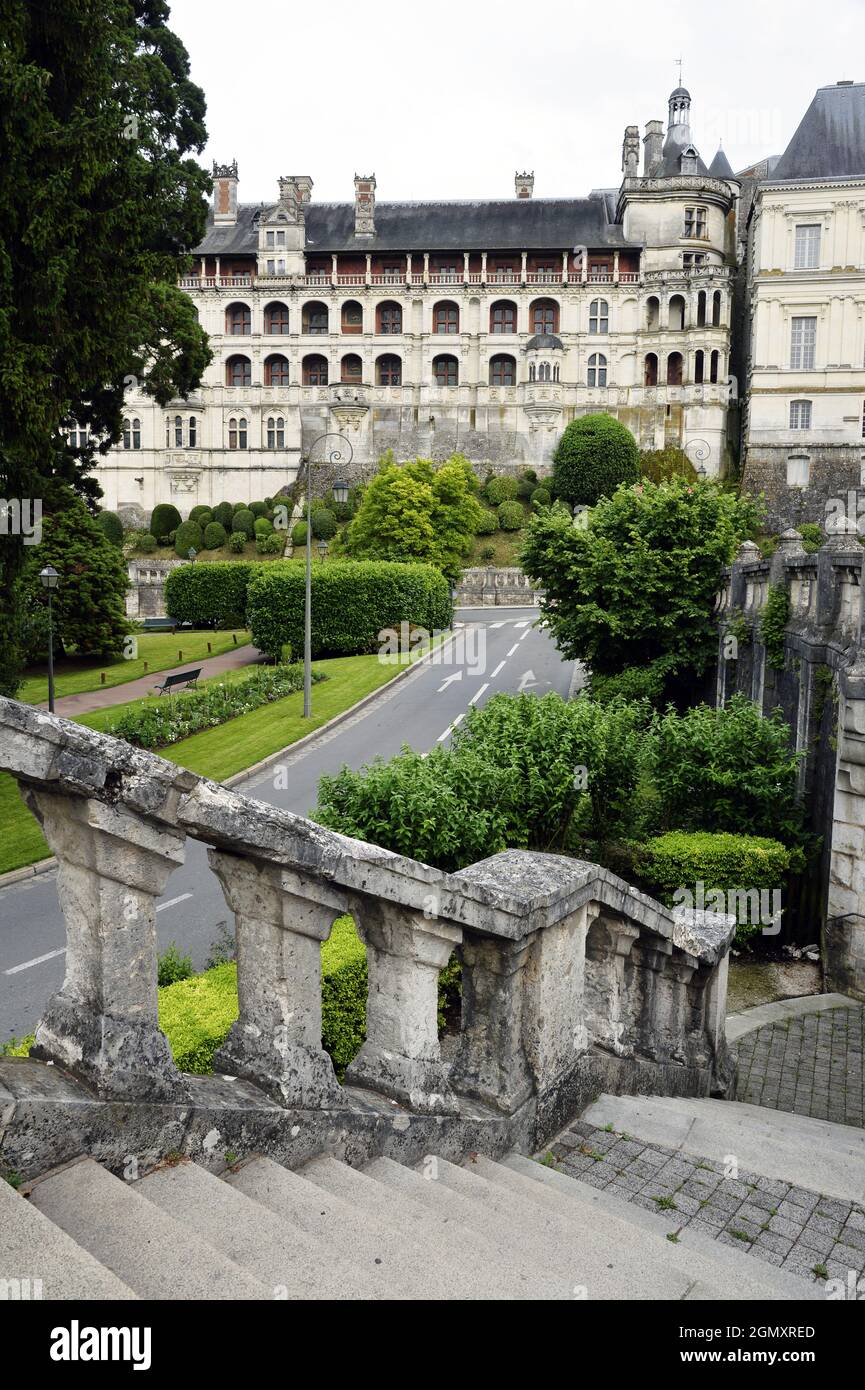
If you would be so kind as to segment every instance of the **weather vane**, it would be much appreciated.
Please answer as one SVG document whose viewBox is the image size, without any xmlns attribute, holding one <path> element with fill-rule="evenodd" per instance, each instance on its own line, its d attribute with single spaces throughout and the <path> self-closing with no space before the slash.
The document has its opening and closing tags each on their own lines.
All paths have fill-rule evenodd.
<svg viewBox="0 0 865 1390">
<path fill-rule="evenodd" d="M 683 60 L 681 57 L 673 61 L 677 63 L 679 70 L 679 79 L 678 84 L 681 88 L 682 84 L 682 70 Z"/>
</svg>

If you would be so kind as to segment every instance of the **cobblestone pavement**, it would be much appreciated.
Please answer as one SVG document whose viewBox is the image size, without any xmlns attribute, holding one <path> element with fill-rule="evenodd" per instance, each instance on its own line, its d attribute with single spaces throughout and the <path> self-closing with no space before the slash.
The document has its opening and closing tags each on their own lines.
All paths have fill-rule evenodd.
<svg viewBox="0 0 865 1390">
<path fill-rule="evenodd" d="M 672 1235 L 686 1226 L 812 1281 L 828 1278 L 848 1281 L 851 1270 L 859 1277 L 865 1270 L 865 1206 L 829 1198 L 799 1187 L 739 1170 L 737 1178 L 724 1177 L 724 1166 L 577 1121 L 550 1148 L 558 1170 L 631 1203 L 668 1216 Z"/>
<path fill-rule="evenodd" d="M 865 1005 L 835 1008 L 769 1024 L 742 1037 L 736 1048 L 739 1071 L 736 1100 L 858 1127 L 865 1127 L 865 1066 L 863 1062 L 863 1039 L 865 1035 Z"/>
</svg>

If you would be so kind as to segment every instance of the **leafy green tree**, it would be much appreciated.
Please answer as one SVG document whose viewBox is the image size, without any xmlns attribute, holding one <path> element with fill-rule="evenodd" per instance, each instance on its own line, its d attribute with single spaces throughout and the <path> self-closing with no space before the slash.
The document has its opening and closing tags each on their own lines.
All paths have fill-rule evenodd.
<svg viewBox="0 0 865 1390">
<path fill-rule="evenodd" d="M 759 522 L 756 503 L 725 491 L 714 480 L 689 484 L 679 478 L 660 484 L 647 482 L 618 490 L 611 498 L 602 498 L 589 514 L 586 526 L 579 526 L 558 506 L 539 512 L 529 524 L 522 554 L 523 568 L 545 591 L 541 606 L 558 647 L 566 657 L 584 660 L 599 675 L 615 675 L 631 667 L 643 667 L 659 661 L 694 678 L 705 671 L 718 646 L 712 606 L 723 566 L 731 561 L 740 542 L 754 533 Z"/>
<path fill-rule="evenodd" d="M 594 506 L 601 496 L 610 496 L 620 484 L 636 482 L 639 476 L 639 454 L 636 442 L 630 431 L 615 418 L 605 413 L 581 416 L 567 426 L 553 454 L 553 482 L 556 495 L 573 505 Z"/>
<path fill-rule="evenodd" d="M 668 444 L 663 450 L 640 450 L 639 459 L 640 475 L 656 483 L 664 481 L 672 477 L 681 477 L 692 483 L 697 480 L 698 475 L 685 450 Z"/>
<path fill-rule="evenodd" d="M 47 514 L 62 506 L 63 484 L 70 484 L 92 502 L 100 492 L 90 473 L 98 450 L 120 437 L 124 392 L 133 381 L 163 404 L 175 396 L 186 396 L 198 383 L 211 355 L 191 301 L 176 286 L 184 255 L 204 234 L 209 176 L 191 156 L 205 144 L 204 95 L 189 79 L 188 54 L 167 26 L 168 6 L 161 0 L 5 0 L 0 65 L 0 397 L 0 495 L 41 500 Z M 20 537 L 5 537 L 0 548 L 0 692 L 15 692 L 21 660 L 19 618 L 23 611 L 19 584 L 28 555 Z M 79 427 L 70 445 L 66 432 L 74 421 Z"/>
<path fill-rule="evenodd" d="M 45 594 L 38 577 L 41 569 L 51 564 L 61 577 L 52 602 L 56 650 L 101 658 L 118 658 L 122 653 L 124 640 L 134 629 L 124 610 L 128 579 L 122 553 L 105 534 L 80 498 L 68 494 L 65 508 L 44 519 L 42 542 L 30 550 L 21 583 L 24 631 L 28 636 L 27 659 L 34 662 L 44 660 L 47 653 L 47 624 L 45 620 Z"/>
<path fill-rule="evenodd" d="M 358 558 L 372 558 L 401 561 L 426 561 L 435 565 L 453 581 L 457 578 L 484 512 L 477 499 L 477 483 L 468 460 L 456 455 L 437 468 L 430 460 L 419 459 L 400 465 L 386 459 L 364 493 L 356 514 L 346 532 L 344 544 L 348 553 Z"/>
</svg>

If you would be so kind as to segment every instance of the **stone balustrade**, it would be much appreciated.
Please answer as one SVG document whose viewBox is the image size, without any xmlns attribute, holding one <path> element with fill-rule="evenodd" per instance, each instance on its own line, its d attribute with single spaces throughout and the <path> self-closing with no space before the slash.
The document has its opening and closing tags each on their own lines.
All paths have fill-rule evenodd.
<svg viewBox="0 0 865 1390">
<path fill-rule="evenodd" d="M 461 575 L 455 591 L 455 604 L 460 607 L 491 606 L 530 606 L 539 604 L 541 592 L 534 588 L 530 579 L 519 567 L 478 567 L 464 570 Z"/>
<path fill-rule="evenodd" d="M 509 850 L 452 875 L 342 834 L 194 775 L 152 754 L 15 701 L 0 700 L 0 766 L 13 774 L 57 858 L 59 897 L 67 928 L 66 978 L 39 1022 L 32 1056 L 55 1063 L 105 1101 L 186 1104 L 200 1080 L 180 1074 L 157 1023 L 155 903 L 183 856 L 187 837 L 204 842 L 236 924 L 239 1016 L 216 1059 L 216 1071 L 257 1087 L 270 1105 L 303 1112 L 357 1112 L 360 1096 L 385 1098 L 409 1114 L 477 1125 L 479 1116 L 532 1117 L 524 1133 L 540 1143 L 600 1087 L 723 1093 L 732 1078 L 723 1027 L 727 956 L 734 921 L 706 913 L 677 916 L 595 864 L 555 855 Z M 349 912 L 366 946 L 369 982 L 366 1039 L 341 1086 L 321 1042 L 321 946 L 339 915 Z M 463 1018 L 453 1054 L 443 1057 L 437 1026 L 437 978 L 455 949 L 463 962 Z"/>
</svg>

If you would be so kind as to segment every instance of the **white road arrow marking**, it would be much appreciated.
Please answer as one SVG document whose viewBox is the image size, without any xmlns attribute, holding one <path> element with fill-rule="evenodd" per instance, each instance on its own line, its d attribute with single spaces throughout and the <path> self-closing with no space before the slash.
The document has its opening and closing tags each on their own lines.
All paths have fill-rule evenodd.
<svg viewBox="0 0 865 1390">
<path fill-rule="evenodd" d="M 439 688 L 436 693 L 441 693 L 452 683 L 456 681 L 462 680 L 463 672 L 459 671 L 446 678 L 444 682 Z"/>
<path fill-rule="evenodd" d="M 536 679 L 533 671 L 529 669 L 522 677 L 518 689 L 518 693 L 522 693 L 529 688 L 540 684 Z"/>
</svg>

